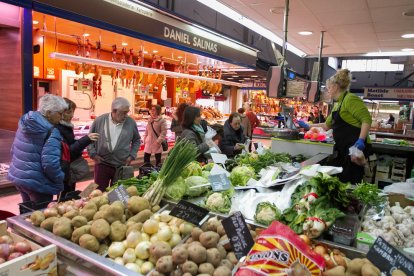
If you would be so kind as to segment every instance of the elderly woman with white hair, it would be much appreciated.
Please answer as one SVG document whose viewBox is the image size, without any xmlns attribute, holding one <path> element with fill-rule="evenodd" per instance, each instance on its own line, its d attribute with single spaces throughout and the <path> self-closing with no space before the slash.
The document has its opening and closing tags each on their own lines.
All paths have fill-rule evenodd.
<svg viewBox="0 0 414 276">
<path fill-rule="evenodd" d="M 30 111 L 21 117 L 11 151 L 12 157 L 8 178 L 14 184 L 21 195 L 23 202 L 30 201 L 39 203 L 53 200 L 53 195 L 59 194 L 63 190 L 63 186 L 64 173 L 61 165 L 63 148 L 62 138 L 58 129 L 53 127 L 59 123 L 67 106 L 63 98 L 49 94 L 40 98 L 39 111 Z"/>
<path fill-rule="evenodd" d="M 125 165 L 130 165 L 131 161 L 135 159 L 139 148 L 141 139 L 137 129 L 136 122 L 128 116 L 130 109 L 130 104 L 128 100 L 122 97 L 118 97 L 112 102 L 111 111 L 96 118 L 91 127 L 90 133 L 98 133 L 101 138 L 88 146 L 88 155 L 95 161 L 94 174 L 94 180 L 100 190 L 104 191 L 108 186 L 116 181 L 116 175 L 117 169 Z"/>
</svg>

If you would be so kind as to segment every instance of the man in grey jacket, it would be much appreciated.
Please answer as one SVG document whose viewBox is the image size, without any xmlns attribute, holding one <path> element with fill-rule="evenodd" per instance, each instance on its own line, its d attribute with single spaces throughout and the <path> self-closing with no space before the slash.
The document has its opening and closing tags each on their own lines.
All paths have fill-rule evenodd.
<svg viewBox="0 0 414 276">
<path fill-rule="evenodd" d="M 88 146 L 88 155 L 95 161 L 94 176 L 94 182 L 100 186 L 97 188 L 103 191 L 112 183 L 116 181 L 116 172 L 119 167 L 126 165 L 130 165 L 131 161 L 135 159 L 139 148 L 141 139 L 137 129 L 136 122 L 128 116 L 130 105 L 127 99 L 118 96 L 112 103 L 111 112 L 102 115 L 95 119 L 90 129 L 90 133 L 99 133 L 101 139 L 93 143 Z"/>
</svg>

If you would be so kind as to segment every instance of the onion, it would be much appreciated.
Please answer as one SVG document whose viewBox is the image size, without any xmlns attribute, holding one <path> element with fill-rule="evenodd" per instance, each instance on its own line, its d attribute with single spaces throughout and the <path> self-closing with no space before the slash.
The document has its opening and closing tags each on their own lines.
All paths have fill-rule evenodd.
<svg viewBox="0 0 414 276">
<path fill-rule="evenodd" d="M 119 264 L 122 265 L 124 265 L 124 262 L 122 257 L 117 257 L 117 259 L 116 257 L 114 261 Z"/>
<path fill-rule="evenodd" d="M 157 236 L 159 241 L 166 241 L 166 242 L 171 239 L 173 233 L 172 233 L 171 229 L 167 226 L 162 228 L 158 231 Z"/>
<path fill-rule="evenodd" d="M 320 255 L 323 256 L 327 253 L 327 249 L 323 246 L 321 245 L 317 245 L 314 249 L 315 252 Z"/>
<path fill-rule="evenodd" d="M 171 239 L 167 242 L 170 244 L 171 248 L 172 248 L 179 244 L 181 241 L 182 240 L 180 235 L 176 233 L 173 233 Z"/>
<path fill-rule="evenodd" d="M 10 245 L 8 244 L 0 244 L 0 257 L 6 259 L 7 259 L 12 252 L 10 249 Z"/>
<path fill-rule="evenodd" d="M 145 221 L 143 225 L 143 231 L 148 234 L 151 235 L 158 232 L 159 227 L 158 225 L 158 221 L 157 221 L 153 219 L 148 219 L 150 220 Z"/>
<path fill-rule="evenodd" d="M 153 263 L 148 261 L 144 262 L 141 266 L 141 273 L 144 275 L 148 274 L 154 267 Z"/>
<path fill-rule="evenodd" d="M 179 227 L 180 233 L 184 235 L 187 235 L 191 233 L 193 228 L 193 225 L 192 224 L 187 222 L 183 222 Z"/>
<path fill-rule="evenodd" d="M 57 206 L 57 208 L 59 215 L 61 215 L 65 214 L 66 210 L 66 206 L 62 204 L 61 204 Z"/>
<path fill-rule="evenodd" d="M 67 212 L 77 209 L 74 205 L 72 205 L 68 204 L 65 209 L 65 212 Z"/>
<path fill-rule="evenodd" d="M 178 227 L 174 225 L 173 225 L 169 227 L 171 228 L 169 229 L 171 229 L 173 233 L 180 234 L 180 231 Z"/>
<path fill-rule="evenodd" d="M 159 228 L 169 227 L 167 223 L 163 222 L 159 222 L 158 225 Z"/>
<path fill-rule="evenodd" d="M 29 243 L 26 241 L 22 241 L 14 244 L 14 250 L 17 252 L 21 252 L 19 253 L 25 254 L 31 251 L 31 247 Z"/>
<path fill-rule="evenodd" d="M 127 263 L 125 266 L 126 268 L 138 273 L 141 273 L 140 267 L 137 264 L 133 263 Z"/>
<path fill-rule="evenodd" d="M 158 237 L 157 234 L 155 234 L 150 237 L 150 242 L 153 243 L 154 243 L 158 241 Z"/>
<path fill-rule="evenodd" d="M 24 255 L 20 252 L 15 252 L 11 253 L 7 259 L 9 261 L 13 259 L 17 258 L 21 256 L 22 256 Z"/>
<path fill-rule="evenodd" d="M 84 201 L 83 199 L 79 199 L 74 202 L 74 206 L 79 209 L 79 208 L 83 207 Z"/>
<path fill-rule="evenodd" d="M 149 241 L 150 240 L 150 236 L 146 233 L 141 233 L 141 240 L 144 241 Z"/>
<path fill-rule="evenodd" d="M 155 214 L 150 218 L 157 221 L 158 223 L 160 220 L 160 214 Z"/>
<path fill-rule="evenodd" d="M 140 259 L 144 260 L 149 258 L 149 249 L 151 245 L 151 242 L 147 241 L 142 241 L 136 246 L 135 251 L 135 255 Z"/>
<path fill-rule="evenodd" d="M 135 252 L 133 248 L 127 248 L 124 253 L 123 255 L 123 259 L 124 263 L 130 263 L 135 262 L 136 258 Z"/>
<path fill-rule="evenodd" d="M 59 204 L 56 202 L 50 202 L 47 206 L 47 208 L 52 208 L 57 206 Z"/>
<path fill-rule="evenodd" d="M 144 260 L 138 259 L 137 258 L 135 262 L 140 268 L 141 266 L 144 262 Z"/>
<path fill-rule="evenodd" d="M 307 235 L 299 235 L 299 236 L 306 244 L 310 246 L 311 245 L 311 241 Z"/>
<path fill-rule="evenodd" d="M 166 223 L 170 221 L 172 218 L 173 217 L 169 215 L 169 212 L 171 211 L 166 211 L 168 210 L 164 211 L 160 214 L 160 221 L 162 222 L 166 222 Z"/>
<path fill-rule="evenodd" d="M 8 244 L 12 244 L 13 243 L 13 239 L 8 235 L 4 235 L 0 237 L 0 244 L 4 244 L 4 243 Z"/>
<path fill-rule="evenodd" d="M 121 242 L 112 242 L 108 249 L 108 255 L 113 259 L 117 258 L 115 257 L 120 257 L 124 254 L 125 250 L 125 247 L 123 243 Z"/>
<path fill-rule="evenodd" d="M 50 208 L 48 208 L 44 210 L 45 219 L 46 218 L 58 216 L 58 209 L 54 207 Z"/>
<path fill-rule="evenodd" d="M 133 230 L 128 234 L 128 235 L 126 239 L 127 247 L 128 248 L 135 248 L 138 244 L 138 243 L 142 241 L 141 237 L 141 233 L 137 231 Z"/>
</svg>

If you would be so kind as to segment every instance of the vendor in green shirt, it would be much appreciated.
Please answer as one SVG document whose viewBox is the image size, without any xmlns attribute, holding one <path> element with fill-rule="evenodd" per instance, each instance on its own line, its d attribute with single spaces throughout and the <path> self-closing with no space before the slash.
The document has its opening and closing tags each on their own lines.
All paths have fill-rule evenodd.
<svg viewBox="0 0 414 276">
<path fill-rule="evenodd" d="M 349 92 L 350 83 L 352 78 L 349 70 L 345 69 L 339 71 L 327 81 L 327 88 L 332 97 L 336 102 L 331 114 L 327 118 L 325 123 L 315 124 L 307 127 L 321 127 L 326 130 L 333 129 L 333 137 L 335 141 L 334 152 L 334 158 L 330 165 L 343 167 L 343 172 L 339 175 L 339 179 L 343 182 L 360 183 L 364 174 L 364 167 L 357 164 L 355 160 L 349 156 L 349 148 L 353 146 L 364 152 L 365 157 L 367 157 L 371 145 L 369 140 L 368 135 L 372 120 L 371 115 L 361 99 L 355 95 Z"/>
</svg>

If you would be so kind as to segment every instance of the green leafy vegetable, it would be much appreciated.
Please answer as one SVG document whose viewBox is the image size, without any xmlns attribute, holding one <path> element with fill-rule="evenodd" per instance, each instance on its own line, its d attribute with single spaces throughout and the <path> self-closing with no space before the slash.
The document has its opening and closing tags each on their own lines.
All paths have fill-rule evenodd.
<svg viewBox="0 0 414 276">
<path fill-rule="evenodd" d="M 205 203 L 205 208 L 213 212 L 223 213 L 224 214 L 228 214 L 231 208 L 231 198 L 233 194 L 233 189 L 229 189 L 229 190 L 221 192 L 211 192 L 207 195 Z"/>
<path fill-rule="evenodd" d="M 182 199 L 186 193 L 187 191 L 187 186 L 183 178 L 181 177 L 179 177 L 175 182 L 168 186 L 166 190 L 165 195 L 166 198 L 171 200 L 178 201 Z"/>
<path fill-rule="evenodd" d="M 264 154 L 260 155 L 253 153 L 247 153 L 239 155 L 235 158 L 235 161 L 240 165 L 247 165 L 253 167 L 254 170 L 257 175 L 259 173 L 261 169 L 265 168 L 268 166 L 273 165 L 279 162 L 287 163 L 291 163 L 292 158 L 290 154 L 284 153 L 274 153 L 270 151 L 265 151 Z"/>
<path fill-rule="evenodd" d="M 255 221 L 266 226 L 269 226 L 273 221 L 278 220 L 280 219 L 281 213 L 280 211 L 275 204 L 268 202 L 262 202 L 257 205 L 254 217 Z"/>
<path fill-rule="evenodd" d="M 156 180 L 158 175 L 158 172 L 152 172 L 150 175 L 139 178 L 133 177 L 129 179 L 121 180 L 119 180 L 105 190 L 110 191 L 116 188 L 121 185 L 125 187 L 134 186 L 137 188 L 138 194 L 140 196 L 142 196 Z"/>
<path fill-rule="evenodd" d="M 310 183 L 316 188 L 316 193 L 321 196 L 326 196 L 330 202 L 334 204 L 339 207 L 346 207 L 350 204 L 351 198 L 350 194 L 348 192 L 350 185 L 347 183 L 343 183 L 336 177 L 332 177 L 326 174 L 318 173 L 318 175 L 310 179 Z"/>
<path fill-rule="evenodd" d="M 206 178 L 205 178 L 201 176 L 191 176 L 185 179 L 185 183 L 187 187 L 186 196 L 191 197 L 196 197 L 201 195 L 207 191 L 209 189 L 210 185 L 205 185 L 210 183 L 209 182 Z"/>
<path fill-rule="evenodd" d="M 232 171 L 229 178 L 232 185 L 235 186 L 246 186 L 247 183 L 250 178 L 255 178 L 255 173 L 253 168 L 249 166 L 236 166 Z"/>
<path fill-rule="evenodd" d="M 213 169 L 214 163 L 209 163 L 205 165 L 202 167 L 203 172 L 204 171 L 211 171 L 212 167 Z"/>
<path fill-rule="evenodd" d="M 383 191 L 376 186 L 372 184 L 364 182 L 361 183 L 356 185 L 356 187 L 351 194 L 355 195 L 353 196 L 362 202 L 366 204 L 370 205 L 374 207 L 377 207 L 381 205 L 385 202 L 385 197 L 384 197 L 379 194 Z"/>
<path fill-rule="evenodd" d="M 200 165 L 197 161 L 193 161 L 183 170 L 181 175 L 184 179 L 190 176 L 201 176 L 202 174 L 202 169 Z"/>
</svg>

